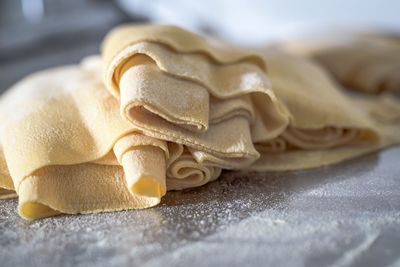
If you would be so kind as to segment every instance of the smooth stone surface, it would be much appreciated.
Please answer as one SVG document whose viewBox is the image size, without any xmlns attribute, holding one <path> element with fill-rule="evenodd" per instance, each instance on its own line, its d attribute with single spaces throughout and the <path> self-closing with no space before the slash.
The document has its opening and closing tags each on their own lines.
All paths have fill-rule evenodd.
<svg viewBox="0 0 400 267">
<path fill-rule="evenodd" d="M 17 200 L 0 201 L 0 265 L 4 267 L 15 266 L 210 266 L 400 266 L 400 148 L 393 148 L 383 152 L 369 155 L 333 166 L 298 172 L 268 173 L 247 175 L 231 172 L 226 173 L 217 181 L 198 189 L 182 192 L 169 192 L 160 206 L 147 210 L 73 216 L 62 216 L 30 222 L 22 220 L 16 213 Z"/>
</svg>

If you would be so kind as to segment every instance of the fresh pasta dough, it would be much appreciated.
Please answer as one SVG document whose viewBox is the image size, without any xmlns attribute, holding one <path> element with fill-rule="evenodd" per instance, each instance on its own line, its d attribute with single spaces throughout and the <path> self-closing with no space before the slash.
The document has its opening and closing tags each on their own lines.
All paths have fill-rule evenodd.
<svg viewBox="0 0 400 267">
<path fill-rule="evenodd" d="M 14 188 L 13 182 L 9 173 L 7 166 L 1 146 L 0 147 L 0 199 L 4 199 L 13 198 L 17 196 L 17 195 Z"/>
<path fill-rule="evenodd" d="M 400 94 L 400 40 L 399 36 L 371 31 L 366 31 L 362 32 L 334 32 L 330 33 L 329 37 L 322 36 L 307 40 L 294 41 L 284 45 L 288 50 L 294 53 L 306 55 L 313 58 L 321 64 L 341 83 L 348 88 L 363 92 L 376 94 L 384 92 L 388 92 L 396 94 Z"/>
<path fill-rule="evenodd" d="M 156 205 L 167 190 L 188 188 L 202 185 L 219 177 L 222 169 L 237 169 L 251 164 L 260 156 L 252 142 L 256 130 L 267 132 L 266 138 L 280 133 L 287 123 L 288 115 L 277 100 L 270 87 L 270 82 L 264 71 L 262 58 L 216 48 L 201 38 L 176 27 L 149 27 L 160 31 L 157 35 L 158 43 L 151 39 L 148 31 L 141 31 L 142 37 L 138 52 L 121 64 L 120 79 L 116 79 L 120 94 L 113 93 L 111 85 L 107 90 L 101 79 L 102 69 L 110 69 L 96 56 L 86 59 L 79 65 L 56 68 L 31 75 L 15 85 L 2 99 L 0 106 L 0 115 L 4 123 L 0 133 L 5 156 L 15 189 L 19 197 L 19 213 L 26 218 L 35 218 L 61 213 L 78 213 L 131 208 L 145 208 Z M 97 175 L 100 180 L 115 179 L 107 182 L 114 192 L 120 192 L 108 205 L 100 191 L 94 193 L 85 191 L 105 187 L 92 183 Z M 176 65 L 173 69 L 160 69 L 156 63 L 173 66 L 171 60 L 182 61 L 181 66 Z M 185 50 L 177 51 L 180 38 L 188 42 L 184 48 L 195 51 L 192 55 Z M 264 100 L 262 107 L 256 109 L 253 103 L 253 94 Z M 56 179 L 70 179 L 75 185 L 64 186 Z M 103 48 L 107 51 L 114 38 L 107 37 Z M 265 119 L 254 128 L 260 114 L 266 115 Z M 178 67 L 187 69 L 187 73 L 177 73 Z M 164 44 L 176 42 L 174 49 Z M 127 202 L 126 191 L 133 196 Z M 79 190 L 74 191 L 74 186 L 79 186 Z M 16 105 L 19 112 L 13 112 Z M 214 75 L 214 70 L 222 75 Z M 231 81 L 231 76 L 238 80 Z M 86 194 L 88 199 L 82 200 Z"/>
<path fill-rule="evenodd" d="M 107 35 L 102 45 L 102 54 L 84 58 L 80 64 L 49 69 L 28 76 L 10 88 L 0 100 L 0 149 L 0 198 L 19 197 L 18 213 L 25 219 L 34 219 L 66 213 L 70 214 L 147 208 L 157 205 L 168 190 L 178 190 L 200 186 L 217 179 L 224 169 L 260 171 L 304 169 L 334 163 L 399 142 L 399 104 L 391 97 L 371 100 L 347 95 L 340 90 L 320 67 L 308 60 L 270 49 L 259 55 L 211 41 L 177 27 L 157 25 L 125 25 L 117 28 Z"/>
<path fill-rule="evenodd" d="M 256 143 L 256 147 L 261 153 L 260 159 L 248 169 L 259 171 L 278 171 L 302 169 L 317 167 L 334 163 L 366 153 L 391 144 L 400 142 L 400 135 L 395 134 L 400 130 L 399 123 L 383 123 L 370 113 L 377 108 L 384 114 L 391 114 L 399 119 L 399 110 L 394 111 L 393 106 L 399 107 L 397 101 L 390 97 L 392 103 L 388 104 L 386 98 L 372 98 L 366 99 L 361 96 L 352 96 L 347 94 L 336 85 L 325 71 L 309 60 L 288 54 L 278 49 L 270 48 L 263 51 L 268 64 L 268 68 L 274 91 L 279 99 L 283 102 L 291 114 L 289 126 L 280 136 L 266 143 Z"/>
</svg>

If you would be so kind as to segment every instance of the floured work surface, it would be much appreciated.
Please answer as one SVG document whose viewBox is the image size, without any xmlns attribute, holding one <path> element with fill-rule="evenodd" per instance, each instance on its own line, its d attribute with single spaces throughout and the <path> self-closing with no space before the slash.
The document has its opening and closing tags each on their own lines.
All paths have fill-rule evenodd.
<svg viewBox="0 0 400 267">
<path fill-rule="evenodd" d="M 31 222 L 21 219 L 15 212 L 17 200 L 8 200 L 0 203 L 0 258 L 1 266 L 155 266 L 316 266 L 400 266 L 400 164 L 400 148 L 393 148 L 332 166 L 297 172 L 255 174 L 246 176 L 230 172 L 226 173 L 218 180 L 203 187 L 191 191 L 171 192 L 165 198 L 160 206 L 145 210 L 74 216 L 62 216 Z"/>
</svg>

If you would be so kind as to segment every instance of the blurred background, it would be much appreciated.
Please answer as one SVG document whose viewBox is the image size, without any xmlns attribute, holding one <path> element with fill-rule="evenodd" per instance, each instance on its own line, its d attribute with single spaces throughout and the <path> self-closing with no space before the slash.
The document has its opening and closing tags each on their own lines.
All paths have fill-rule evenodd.
<svg viewBox="0 0 400 267">
<path fill-rule="evenodd" d="M 0 0 L 0 91 L 3 91 L 24 76 L 34 71 L 58 65 L 76 63 L 84 56 L 99 52 L 99 45 L 105 34 L 113 27 L 119 24 L 129 22 L 149 22 L 175 24 L 233 42 L 240 45 L 252 46 L 264 44 L 268 42 L 296 37 L 300 35 L 333 27 L 340 28 L 374 27 L 394 31 L 400 31 L 400 0 L 329 0 L 325 1 L 309 0 L 296 1 L 284 0 L 204 0 L 200 1 L 180 0 L 75 0 Z"/>
</svg>

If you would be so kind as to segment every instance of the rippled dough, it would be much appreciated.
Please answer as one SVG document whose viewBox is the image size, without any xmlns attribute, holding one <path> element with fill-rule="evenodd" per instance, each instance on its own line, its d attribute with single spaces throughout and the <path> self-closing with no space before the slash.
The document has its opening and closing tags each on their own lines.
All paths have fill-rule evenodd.
<svg viewBox="0 0 400 267">
<path fill-rule="evenodd" d="M 367 99 L 360 96 L 347 94 L 333 82 L 327 73 L 319 66 L 307 59 L 292 55 L 275 48 L 269 48 L 263 51 L 268 64 L 269 75 L 275 93 L 285 105 L 291 114 L 289 126 L 280 136 L 268 142 L 257 143 L 256 147 L 261 153 L 261 157 L 249 169 L 259 171 L 275 170 L 279 171 L 311 168 L 335 163 L 367 153 L 400 142 L 400 103 L 392 97 L 387 96 Z M 380 119 L 380 115 L 386 119 Z"/>
</svg>

